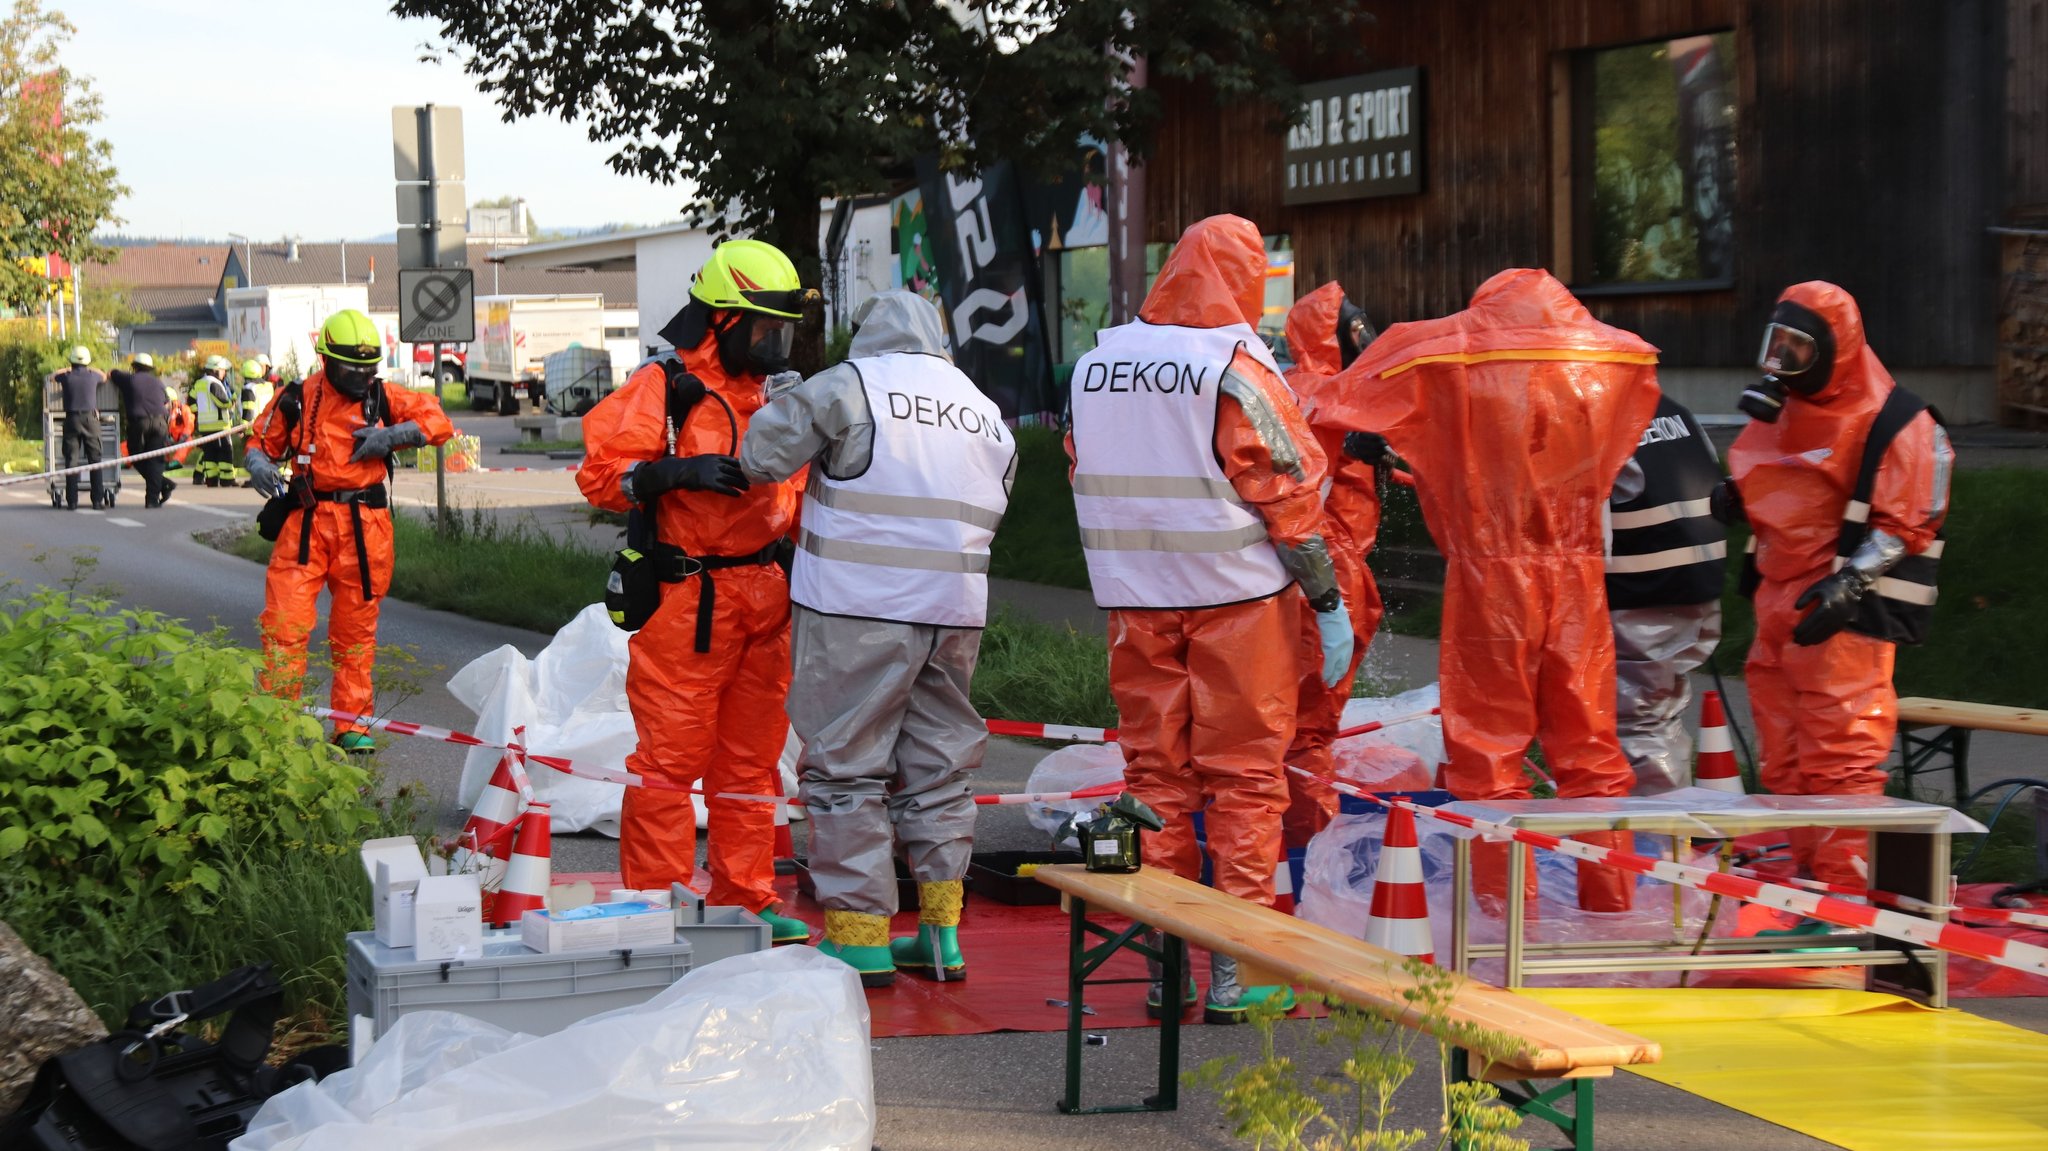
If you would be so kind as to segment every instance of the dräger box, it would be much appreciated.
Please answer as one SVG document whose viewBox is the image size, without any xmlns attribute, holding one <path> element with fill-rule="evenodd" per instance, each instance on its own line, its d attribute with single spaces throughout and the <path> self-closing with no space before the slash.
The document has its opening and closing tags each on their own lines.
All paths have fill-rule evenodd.
<svg viewBox="0 0 2048 1151">
<path fill-rule="evenodd" d="M 425 861 L 415 840 L 410 836 L 393 836 L 364 842 L 359 851 L 373 889 L 374 933 L 377 941 L 391 947 L 409 947 L 415 943 L 414 901 L 419 881 L 427 877 Z"/>
<path fill-rule="evenodd" d="M 674 913 L 668 908 L 637 901 L 588 905 L 559 913 L 540 910 L 525 912 L 520 921 L 521 943 L 536 952 L 603 951 L 663 946 L 676 942 Z"/>
</svg>

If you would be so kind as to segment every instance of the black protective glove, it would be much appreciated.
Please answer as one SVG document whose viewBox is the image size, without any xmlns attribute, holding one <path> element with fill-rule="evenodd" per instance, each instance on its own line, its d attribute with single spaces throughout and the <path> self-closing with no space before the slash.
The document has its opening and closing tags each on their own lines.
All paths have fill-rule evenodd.
<svg viewBox="0 0 2048 1151">
<path fill-rule="evenodd" d="M 796 550 L 795 541 L 785 536 L 777 541 L 774 557 L 774 561 L 781 569 L 786 577 L 790 575 Z"/>
<path fill-rule="evenodd" d="M 732 456 L 707 454 L 685 457 L 667 457 L 640 465 L 632 472 L 634 493 L 641 503 L 672 490 L 706 491 L 734 497 L 741 495 L 750 486 L 737 460 Z"/>
<path fill-rule="evenodd" d="M 1747 524 L 1746 511 L 1740 491 L 1731 478 L 1724 478 L 1712 490 L 1709 497 L 1711 518 L 1725 525 Z"/>
<path fill-rule="evenodd" d="M 1386 467 L 1392 453 L 1388 443 L 1384 437 L 1376 433 L 1354 431 L 1346 434 L 1343 441 L 1343 450 L 1346 455 L 1376 468 Z"/>
<path fill-rule="evenodd" d="M 1870 585 L 1865 576 L 1853 568 L 1844 568 L 1814 583 L 1795 602 L 1795 610 L 1813 608 L 1793 629 L 1793 640 L 1801 646 L 1813 646 L 1824 642 L 1841 631 L 1857 617 L 1859 606 Z"/>
</svg>

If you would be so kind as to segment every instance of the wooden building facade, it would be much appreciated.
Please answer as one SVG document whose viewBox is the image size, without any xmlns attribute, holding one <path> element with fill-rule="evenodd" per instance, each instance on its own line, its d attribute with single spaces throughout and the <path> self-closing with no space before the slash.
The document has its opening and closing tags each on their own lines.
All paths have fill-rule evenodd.
<svg viewBox="0 0 2048 1151">
<path fill-rule="evenodd" d="M 1355 59 L 1327 52 L 1302 67 L 1304 83 L 1393 69 L 1421 70 L 1413 129 L 1423 173 L 1419 191 L 1289 204 L 1285 115 L 1269 106 L 1217 109 L 1208 92 L 1155 80 L 1169 114 L 1145 174 L 1149 238 L 1169 242 L 1192 220 L 1223 211 L 1244 215 L 1292 244 L 1298 292 L 1334 278 L 1382 324 L 1458 311 L 1481 281 L 1505 267 L 1549 267 L 1604 320 L 1639 333 L 1663 350 L 1666 387 L 1704 413 L 1731 411 L 1774 298 L 1788 284 L 1813 278 L 1838 282 L 1859 299 L 1874 348 L 1895 373 L 1961 421 L 1995 419 L 2002 301 L 2010 294 L 2000 232 L 2048 201 L 2048 0 L 1372 0 Z M 1678 215 L 1616 241 L 1610 233 L 1641 217 L 1615 208 L 1615 188 L 1668 194 L 1700 211 L 1700 130 L 1652 123 L 1683 151 L 1654 179 L 1614 168 L 1644 148 L 1637 121 L 1669 120 L 1669 110 L 1645 112 L 1610 95 L 1659 66 L 1684 119 L 1687 52 L 1708 60 L 1723 134 L 1721 228 L 1732 224 L 1732 256 L 1706 271 L 1658 268 L 1655 249 L 1694 232 Z M 1614 251 L 1649 253 L 1633 275 L 1615 275 Z"/>
</svg>

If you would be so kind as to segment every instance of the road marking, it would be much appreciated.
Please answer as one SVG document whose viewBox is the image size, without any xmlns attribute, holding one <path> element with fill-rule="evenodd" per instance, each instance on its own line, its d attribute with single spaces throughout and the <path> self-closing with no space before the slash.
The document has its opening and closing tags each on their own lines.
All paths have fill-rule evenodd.
<svg viewBox="0 0 2048 1151">
<path fill-rule="evenodd" d="M 73 508 L 71 510 L 78 514 L 93 516 L 100 516 L 106 514 L 101 510 L 86 508 Z"/>
<path fill-rule="evenodd" d="M 246 510 L 219 508 L 201 504 L 186 503 L 180 506 L 208 514 L 229 518 L 243 518 L 249 514 Z"/>
<path fill-rule="evenodd" d="M 25 491 L 9 491 L 4 493 L 11 498 L 23 500 L 39 499 L 37 493 Z"/>
<path fill-rule="evenodd" d="M 143 522 L 123 517 L 109 517 L 109 523 L 127 527 L 143 527 Z"/>
</svg>

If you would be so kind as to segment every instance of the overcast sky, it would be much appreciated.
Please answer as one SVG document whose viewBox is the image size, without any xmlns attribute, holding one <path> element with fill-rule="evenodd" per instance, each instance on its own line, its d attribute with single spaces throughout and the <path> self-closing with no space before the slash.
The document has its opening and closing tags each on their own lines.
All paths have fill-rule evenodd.
<svg viewBox="0 0 2048 1151">
<path fill-rule="evenodd" d="M 390 108 L 399 104 L 454 104 L 463 110 L 467 167 L 466 200 L 522 194 L 543 227 L 593 226 L 610 222 L 658 224 L 677 218 L 685 192 L 614 174 L 604 161 L 612 149 L 588 141 L 581 128 L 542 118 L 508 124 L 456 65 L 420 63 L 418 47 L 434 26 L 395 17 L 377 0 L 54 0 L 78 29 L 68 57 L 69 68 L 90 78 L 106 112 L 96 131 L 113 145 L 116 167 L 131 193 L 115 207 L 127 234 L 223 238 L 232 231 L 267 240 L 293 233 L 307 240 L 362 239 L 395 228 Z"/>
</svg>

